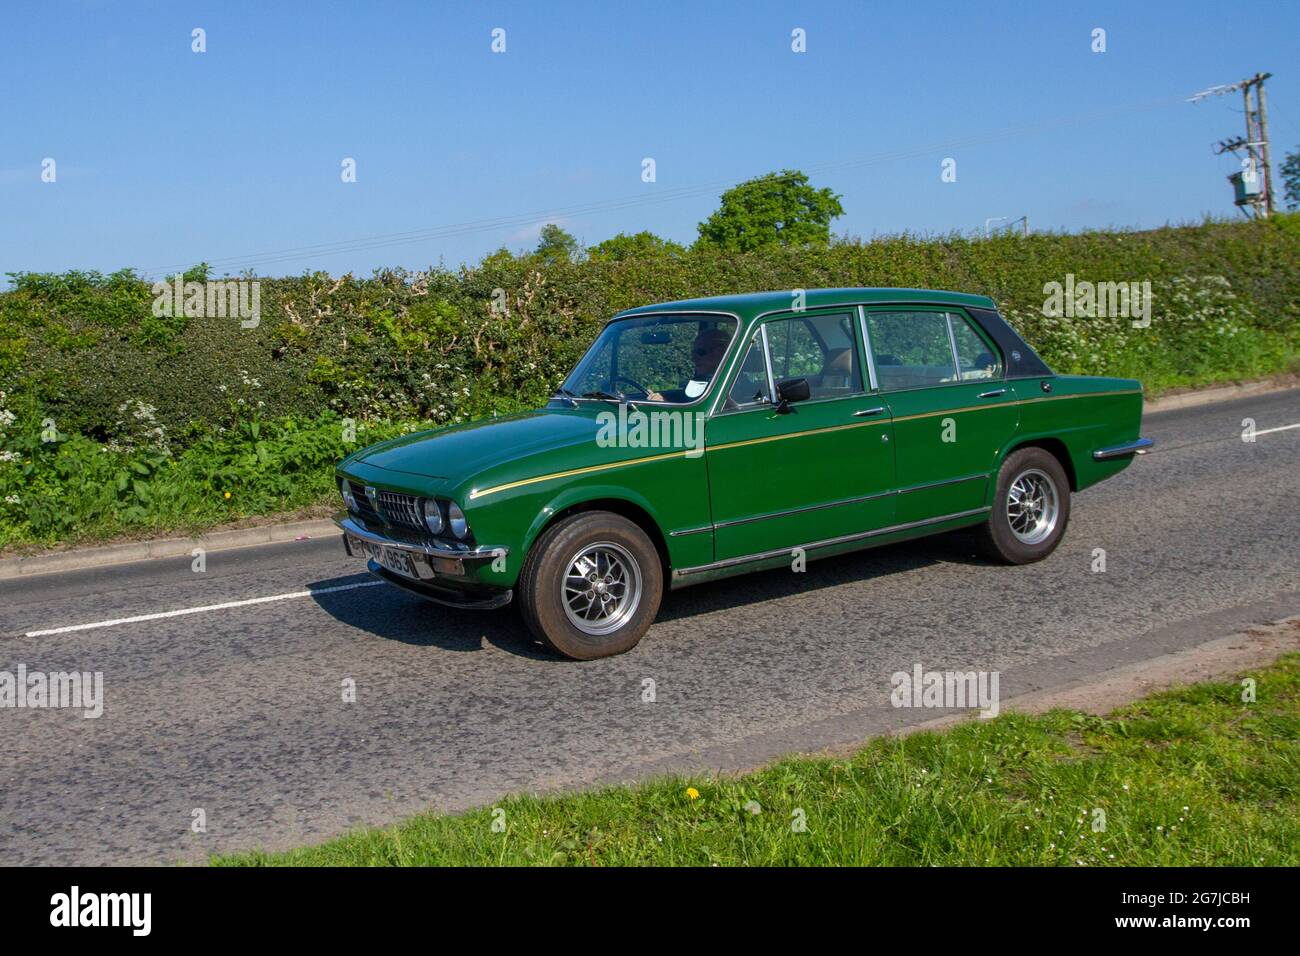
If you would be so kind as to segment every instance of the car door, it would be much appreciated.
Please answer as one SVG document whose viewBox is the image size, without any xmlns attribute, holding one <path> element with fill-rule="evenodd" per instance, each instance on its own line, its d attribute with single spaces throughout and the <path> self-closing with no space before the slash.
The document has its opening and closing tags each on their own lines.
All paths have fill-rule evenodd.
<svg viewBox="0 0 1300 956">
<path fill-rule="evenodd" d="M 888 407 L 869 386 L 870 377 L 863 353 L 857 309 L 842 308 L 770 317 L 750 334 L 724 396 L 705 430 L 716 561 L 806 545 L 889 525 L 893 516 L 894 463 Z M 800 378 L 808 379 L 810 399 L 790 404 L 785 414 L 778 410 L 776 384 Z"/>
<path fill-rule="evenodd" d="M 898 491 L 896 522 L 903 524 L 971 512 L 987 505 L 991 472 L 1000 449 L 1009 441 L 1018 426 L 1018 405 L 1005 380 L 1005 365 L 996 346 L 984 337 L 964 313 L 957 309 L 882 306 L 866 308 L 866 324 L 877 380 L 893 419 Z"/>
</svg>

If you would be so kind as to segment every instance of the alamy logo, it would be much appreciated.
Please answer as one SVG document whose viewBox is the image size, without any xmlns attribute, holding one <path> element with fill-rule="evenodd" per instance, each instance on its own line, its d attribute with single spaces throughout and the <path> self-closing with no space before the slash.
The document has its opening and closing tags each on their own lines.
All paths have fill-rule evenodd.
<svg viewBox="0 0 1300 956">
<path fill-rule="evenodd" d="M 224 318 L 241 318 L 240 326 L 247 329 L 256 328 L 260 323 L 260 280 L 222 280 L 199 282 L 185 282 L 178 274 L 172 283 L 156 281 L 151 288 L 154 299 L 152 306 L 153 315 L 157 317 Z"/>
<path fill-rule="evenodd" d="M 40 709 L 61 708 L 79 708 L 84 711 L 83 717 L 90 719 L 99 718 L 103 712 L 103 672 L 28 672 L 25 664 L 18 664 L 16 672 L 0 671 L 0 708 Z"/>
<path fill-rule="evenodd" d="M 596 440 L 599 447 L 686 449 L 686 458 L 700 457 L 704 449 L 704 414 L 654 410 L 648 413 L 635 409 L 629 410 L 628 404 L 621 404 L 616 414 L 613 410 L 602 411 L 597 415 L 598 429 Z"/>
<path fill-rule="evenodd" d="M 1076 281 L 1074 274 L 1068 273 L 1064 283 L 1053 281 L 1043 284 L 1043 294 L 1047 296 L 1042 308 L 1043 315 L 1050 317 L 1113 317 L 1134 319 L 1133 328 L 1149 328 L 1151 317 L 1152 292 L 1150 280 L 1135 282 L 1104 282 Z"/>
<path fill-rule="evenodd" d="M 148 936 L 151 931 L 151 893 L 81 893 L 78 886 L 72 885 L 70 893 L 55 893 L 50 900 L 51 905 L 50 924 L 55 927 L 130 927 L 136 937 Z"/>
<path fill-rule="evenodd" d="M 999 711 L 999 694 L 1000 672 L 980 672 L 924 671 L 922 664 L 916 663 L 911 674 L 900 671 L 891 675 L 891 703 L 894 707 L 939 708 L 965 709 L 979 707 L 982 719 L 996 717 Z"/>
</svg>

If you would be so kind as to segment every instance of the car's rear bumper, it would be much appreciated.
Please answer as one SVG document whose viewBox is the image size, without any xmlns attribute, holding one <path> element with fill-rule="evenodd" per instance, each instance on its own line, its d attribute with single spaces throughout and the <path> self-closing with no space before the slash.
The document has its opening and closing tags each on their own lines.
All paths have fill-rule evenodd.
<svg viewBox="0 0 1300 956">
<path fill-rule="evenodd" d="M 1094 460 L 1102 461 L 1137 454 L 1144 454 L 1152 448 L 1155 443 L 1149 438 L 1140 438 L 1133 441 L 1094 450 L 1092 456 Z"/>
</svg>

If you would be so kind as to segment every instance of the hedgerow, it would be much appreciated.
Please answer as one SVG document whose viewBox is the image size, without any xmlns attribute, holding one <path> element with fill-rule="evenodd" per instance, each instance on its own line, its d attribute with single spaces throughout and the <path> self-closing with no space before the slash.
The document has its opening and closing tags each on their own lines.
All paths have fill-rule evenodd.
<svg viewBox="0 0 1300 956">
<path fill-rule="evenodd" d="M 291 507 L 331 489 L 315 475 L 347 448 L 331 436 L 347 418 L 378 435 L 414 422 L 449 423 L 541 405 L 613 312 L 648 302 L 776 288 L 891 286 L 950 289 L 989 295 L 1056 371 L 1139 377 L 1150 391 L 1268 374 L 1295 367 L 1300 320 L 1300 219 L 1300 213 L 1258 222 L 1214 222 L 1146 231 L 971 238 L 902 236 L 833 242 L 829 247 L 733 253 L 648 244 L 645 255 L 553 261 L 501 252 L 459 269 L 382 270 L 367 278 L 313 274 L 260 280 L 261 315 L 256 327 L 243 328 L 239 319 L 155 316 L 151 286 L 133 272 L 13 273 L 11 290 L 0 293 L 0 543 L 60 540 L 159 522 L 175 510 L 210 513 L 186 496 L 224 495 L 226 478 L 248 467 L 263 489 L 211 511 L 212 520 Z M 1052 318 L 1043 314 L 1045 283 L 1064 282 L 1069 273 L 1079 281 L 1150 282 L 1153 296 L 1151 328 L 1134 329 L 1127 318 Z M 266 469 L 290 442 L 278 480 Z M 209 275 L 201 265 L 184 277 L 196 281 Z M 301 446 L 303 434 L 312 435 L 310 455 Z"/>
</svg>

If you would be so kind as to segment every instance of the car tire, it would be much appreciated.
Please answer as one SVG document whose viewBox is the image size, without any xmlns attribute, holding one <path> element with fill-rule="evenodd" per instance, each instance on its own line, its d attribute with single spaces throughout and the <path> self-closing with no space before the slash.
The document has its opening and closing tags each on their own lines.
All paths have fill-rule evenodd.
<svg viewBox="0 0 1300 956">
<path fill-rule="evenodd" d="M 1031 446 L 1017 450 L 1005 459 L 999 471 L 991 511 L 987 520 L 979 529 L 979 538 L 984 551 L 995 560 L 1011 564 L 1026 564 L 1044 559 L 1059 545 L 1067 526 L 1070 512 L 1070 486 L 1068 476 L 1058 459 L 1046 449 Z"/>
<path fill-rule="evenodd" d="M 520 609 L 525 622 L 536 637 L 558 653 L 576 660 L 590 660 L 622 653 L 637 645 L 655 619 L 663 596 L 663 566 L 654 543 L 637 524 L 617 514 L 593 510 L 570 516 L 547 528 L 531 548 L 522 568 L 518 585 Z"/>
</svg>

